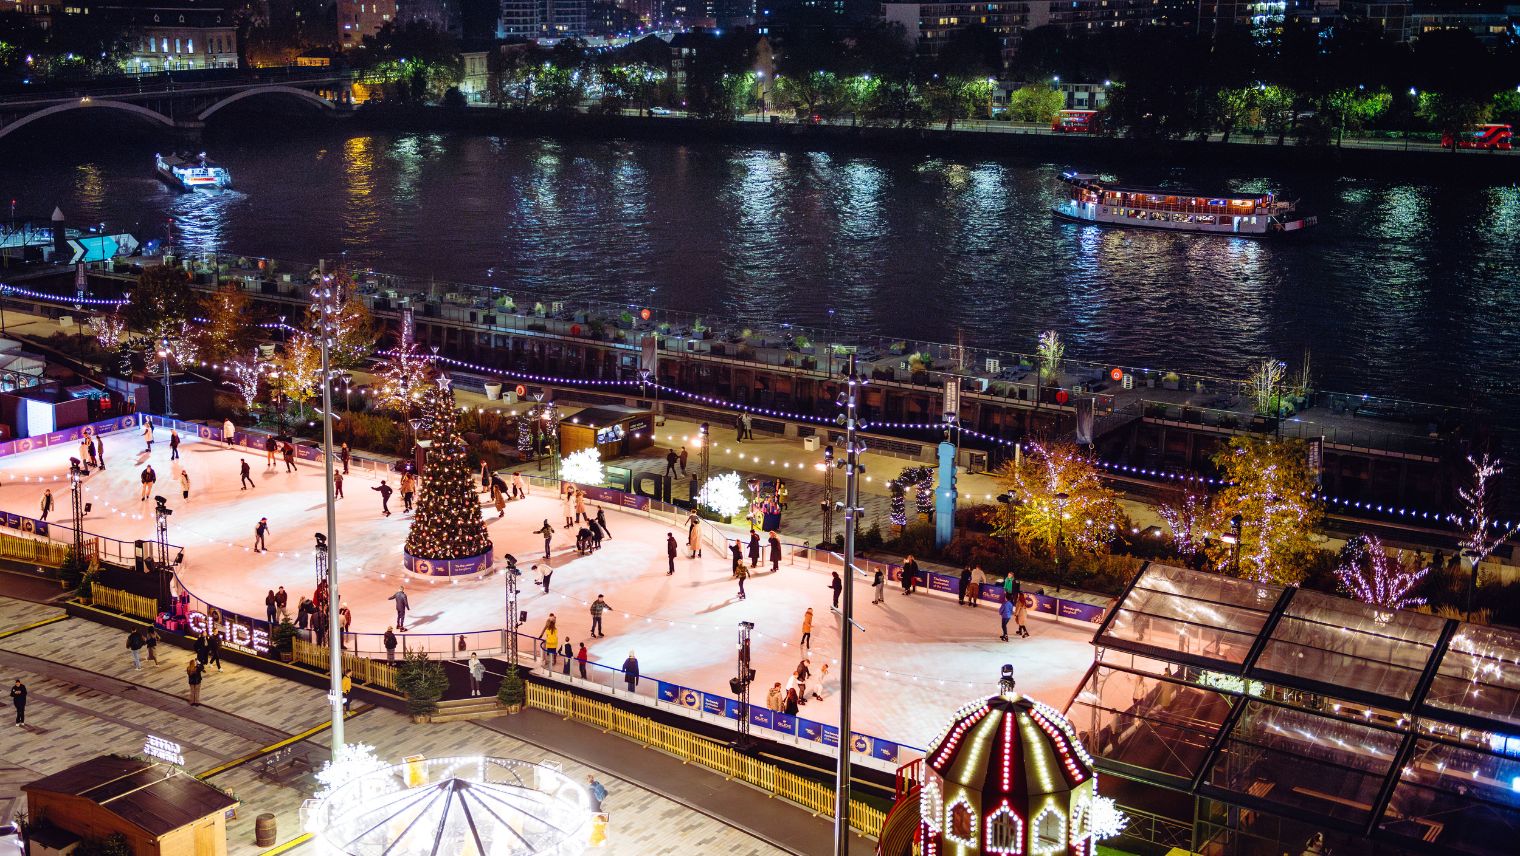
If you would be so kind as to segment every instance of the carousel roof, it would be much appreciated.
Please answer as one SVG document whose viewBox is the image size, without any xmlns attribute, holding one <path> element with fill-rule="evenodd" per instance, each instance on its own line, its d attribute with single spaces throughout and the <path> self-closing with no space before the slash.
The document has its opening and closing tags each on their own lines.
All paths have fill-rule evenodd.
<svg viewBox="0 0 1520 856">
<path fill-rule="evenodd" d="M 1068 792 L 1093 777 L 1092 761 L 1067 720 L 1050 706 L 1010 691 L 961 707 L 944 733 L 932 743 L 925 757 L 931 768 L 948 783 L 952 782 L 988 795 L 1031 797 Z"/>
</svg>

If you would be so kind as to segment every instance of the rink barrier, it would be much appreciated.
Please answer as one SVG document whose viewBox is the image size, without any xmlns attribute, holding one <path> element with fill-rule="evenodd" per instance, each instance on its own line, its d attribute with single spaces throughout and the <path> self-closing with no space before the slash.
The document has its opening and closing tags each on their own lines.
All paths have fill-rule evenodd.
<svg viewBox="0 0 1520 856">
<path fill-rule="evenodd" d="M 397 668 L 392 664 L 349 653 L 345 650 L 342 656 L 342 667 L 350 676 L 355 683 L 399 692 L 396 682 Z M 330 646 L 312 643 L 298 637 L 293 640 L 293 661 L 327 674 L 330 666 Z"/>
<path fill-rule="evenodd" d="M 61 567 L 66 558 L 69 548 L 68 544 L 23 537 L 0 532 L 0 558 L 29 562 L 51 567 Z"/>
<path fill-rule="evenodd" d="M 90 588 L 90 597 L 94 605 L 106 608 L 122 614 L 152 622 L 158 617 L 157 602 L 153 599 L 93 583 Z"/>
<path fill-rule="evenodd" d="M 833 817 L 835 797 L 834 787 L 795 774 L 764 761 L 751 757 L 717 741 L 625 711 L 608 703 L 585 698 L 569 691 L 530 682 L 527 686 L 527 706 L 612 733 L 675 757 L 685 764 L 697 764 L 729 779 L 742 781 L 772 796 L 782 798 L 820 817 Z M 886 814 L 871 805 L 851 800 L 851 826 L 864 836 L 878 838 Z"/>
</svg>

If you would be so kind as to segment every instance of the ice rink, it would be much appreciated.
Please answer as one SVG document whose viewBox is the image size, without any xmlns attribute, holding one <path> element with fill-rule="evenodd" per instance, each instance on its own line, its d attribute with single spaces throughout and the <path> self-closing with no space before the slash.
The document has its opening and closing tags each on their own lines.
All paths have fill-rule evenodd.
<svg viewBox="0 0 1520 856">
<path fill-rule="evenodd" d="M 838 617 L 831 612 L 828 570 L 784 563 L 774 575 L 764 560 L 740 602 L 727 559 L 709 546 L 703 559 L 685 559 L 684 528 L 609 507 L 610 540 L 589 557 L 576 554 L 556 497 L 541 488 L 527 499 L 508 504 L 504 519 L 484 508 L 497 558 L 512 552 L 523 568 L 521 606 L 529 615 L 525 631 L 537 634 L 548 612 L 556 613 L 562 641 L 587 642 L 591 660 L 617 667 L 634 650 L 644 676 L 725 695 L 735 668 L 737 623 L 753 621 L 752 665 L 758 671 L 753 700 L 761 705 L 772 682 L 784 681 L 806 655 L 815 674 L 839 655 Z M 218 607 L 262 618 L 266 591 L 284 585 L 291 608 L 316 585 L 312 561 L 313 533 L 325 530 L 322 468 L 306 461 L 293 473 L 266 467 L 264 455 L 186 437 L 178 461 L 171 461 L 167 430 L 158 430 L 151 459 L 137 434 L 122 432 L 105 436 L 106 470 L 91 473 L 84 488 L 93 509 L 83 522 L 85 531 L 125 540 L 154 538 L 151 498 L 142 502 L 140 472 L 150 462 L 159 477 L 153 493 L 170 499 L 169 541 L 187 551 L 180 578 L 194 595 Z M 1020 691 L 1063 708 L 1091 662 L 1093 626 L 1029 614 L 1030 639 L 1001 642 L 995 603 L 973 609 L 925 592 L 907 598 L 889 584 L 884 605 L 871 605 L 872 589 L 862 580 L 854 588 L 857 619 L 854 730 L 913 746 L 924 746 L 963 702 L 994 691 L 1001 664 L 1013 663 Z M 410 524 L 398 493 L 391 500 L 392 517 L 381 517 L 377 478 L 355 472 L 346 478 L 337 513 L 340 591 L 358 633 L 382 633 L 396 618 L 390 595 L 405 582 L 413 609 L 407 623 L 412 634 L 448 635 L 496 630 L 504 625 L 503 575 L 455 581 L 410 577 L 401 568 L 401 547 Z M 62 445 L 28 452 L 0 462 L 0 510 L 37 518 L 44 488 L 52 488 L 56 503 L 49 520 L 69 522 L 68 459 L 78 448 Z M 550 593 L 534 588 L 530 564 L 544 562 L 539 529 L 546 519 L 555 525 Z M 604 619 L 606 638 L 589 639 L 589 604 L 600 592 L 611 607 Z M 808 703 L 799 714 L 817 721 L 837 723 L 836 698 Z M 683 543 L 673 576 L 666 576 L 665 534 L 672 530 Z M 808 606 L 816 612 L 810 653 L 799 648 L 801 621 Z M 269 519 L 268 553 L 252 552 L 254 529 L 261 516 Z M 251 464 L 256 488 L 239 489 L 239 458 Z M 185 501 L 173 472 L 181 464 L 191 479 L 190 498 Z M 440 651 L 449 643 L 434 637 L 428 647 Z M 484 648 L 491 636 L 469 637 Z"/>
</svg>

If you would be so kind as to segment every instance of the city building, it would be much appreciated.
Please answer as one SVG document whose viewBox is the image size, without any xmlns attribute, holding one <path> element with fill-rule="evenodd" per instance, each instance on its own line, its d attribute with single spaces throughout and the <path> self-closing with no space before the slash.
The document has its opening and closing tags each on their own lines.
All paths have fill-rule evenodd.
<svg viewBox="0 0 1520 856">
<path fill-rule="evenodd" d="M 396 0 L 396 21 L 401 24 L 417 22 L 423 23 L 442 33 L 448 33 L 457 37 L 462 35 L 462 26 L 461 5 L 459 0 Z"/>
<path fill-rule="evenodd" d="M 1429 7 L 1417 7 L 1411 12 L 1410 35 L 1415 38 L 1426 32 L 1449 29 L 1467 29 L 1485 44 L 1494 44 L 1510 40 L 1520 40 L 1520 4 L 1472 3 L 1451 2 Z"/>
<path fill-rule="evenodd" d="M 1021 2 L 1002 2 L 980 2 L 910 3 L 888 2 L 882 4 L 882 16 L 885 21 L 901 25 L 910 43 L 915 44 L 920 55 L 930 57 L 937 55 L 941 46 L 952 33 L 976 24 L 984 25 L 999 37 L 1005 63 L 1016 53 L 1021 32 L 1028 27 L 1029 5 Z"/>
<path fill-rule="evenodd" d="M 239 59 L 237 26 L 230 12 L 219 6 L 186 2 L 172 4 L 141 6 L 117 5 L 96 5 L 88 7 L 88 14 L 101 15 L 127 32 L 132 51 L 125 63 L 128 71 L 133 73 L 216 68 L 238 68 Z"/>
<path fill-rule="evenodd" d="M 364 38 L 374 36 L 388 23 L 396 19 L 397 13 L 397 0 L 337 0 L 337 21 L 341 47 L 345 49 L 362 45 Z"/>
<path fill-rule="evenodd" d="M 1262 39 L 1281 29 L 1291 6 L 1297 6 L 1283 0 L 1199 0 L 1197 7 L 1197 32 L 1214 36 L 1233 29 L 1242 28 L 1248 29 Z"/>
<path fill-rule="evenodd" d="M 1407 0 L 1394 0 L 1390 2 L 1368 2 L 1364 0 L 1318 0 L 1311 6 L 1290 11 L 1289 16 L 1322 30 L 1330 27 L 1342 20 L 1357 20 L 1370 21 L 1377 24 L 1396 41 L 1407 42 L 1413 36 L 1411 5 Z"/>
<path fill-rule="evenodd" d="M 587 0 L 502 0 L 499 34 L 502 38 L 539 39 L 556 39 L 581 36 L 587 32 L 588 6 Z"/>
</svg>

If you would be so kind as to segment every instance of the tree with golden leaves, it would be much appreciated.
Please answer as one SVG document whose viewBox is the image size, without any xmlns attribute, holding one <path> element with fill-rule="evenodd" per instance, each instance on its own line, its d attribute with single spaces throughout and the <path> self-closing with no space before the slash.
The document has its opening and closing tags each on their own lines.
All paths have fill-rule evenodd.
<svg viewBox="0 0 1520 856">
<path fill-rule="evenodd" d="M 1317 486 L 1309 464 L 1308 445 L 1302 441 L 1240 436 L 1235 437 L 1212 458 L 1228 486 L 1215 495 L 1210 509 L 1213 531 L 1222 535 L 1234 533 L 1234 517 L 1240 517 L 1240 542 L 1237 546 L 1218 538 L 1210 539 L 1208 553 L 1211 565 L 1221 572 L 1258 582 L 1296 584 L 1304 578 L 1308 556 L 1314 548 L 1311 538 L 1323 515 L 1322 504 L 1313 496 Z"/>
<path fill-rule="evenodd" d="M 330 348 L 329 360 L 332 368 L 357 368 L 363 366 L 366 358 L 374 349 L 379 333 L 371 313 L 358 295 L 356 283 L 347 271 L 340 270 L 332 274 L 331 286 L 336 292 L 334 303 L 337 308 L 330 319 L 335 332 Z M 321 306 L 315 300 L 307 309 L 307 328 L 317 330 L 321 322 Z"/>
<path fill-rule="evenodd" d="M 1056 551 L 1058 540 L 1066 550 L 1105 553 L 1123 520 L 1117 493 L 1104 485 L 1097 460 L 1072 443 L 1065 441 L 1031 442 L 1029 453 L 1019 462 L 1009 462 L 997 473 L 1010 498 L 1000 513 L 999 531 L 1011 535 L 1023 546 Z"/>
<path fill-rule="evenodd" d="M 236 285 L 227 285 L 202 299 L 202 307 L 207 320 L 200 333 L 201 352 L 204 358 L 216 363 L 225 363 L 235 358 L 242 357 L 254 344 L 252 321 L 250 314 L 251 299 Z"/>
<path fill-rule="evenodd" d="M 271 376 L 271 388 L 303 409 L 321 388 L 321 360 L 319 344 L 314 337 L 303 332 L 296 334 L 283 344 L 275 360 L 275 371 Z"/>
</svg>

